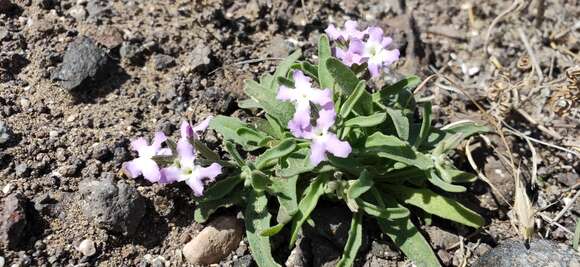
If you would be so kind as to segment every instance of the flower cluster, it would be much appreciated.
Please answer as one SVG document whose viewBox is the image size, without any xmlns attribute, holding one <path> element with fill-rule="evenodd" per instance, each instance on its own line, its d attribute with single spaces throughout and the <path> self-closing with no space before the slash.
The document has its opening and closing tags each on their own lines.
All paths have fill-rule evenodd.
<svg viewBox="0 0 580 267">
<path fill-rule="evenodd" d="M 340 59 L 345 65 L 350 66 L 354 64 L 359 65 L 366 63 L 368 64 L 368 70 L 374 78 L 379 75 L 382 69 L 388 66 L 399 59 L 400 53 L 398 49 L 390 50 L 386 48 L 392 43 L 392 38 L 384 36 L 383 30 L 378 27 L 369 27 L 363 31 L 359 31 L 357 22 L 350 20 L 346 22 L 343 30 L 336 28 L 333 24 L 329 25 L 325 31 L 329 38 L 340 43 L 343 47 L 336 47 L 334 52 L 336 57 Z"/>
<path fill-rule="evenodd" d="M 294 88 L 290 88 L 282 84 L 278 89 L 277 99 L 285 101 L 290 101 L 294 103 L 296 112 L 288 124 L 288 128 L 295 137 L 307 139 L 312 141 L 311 146 L 310 161 L 315 166 L 326 159 L 326 151 L 337 157 L 346 158 L 352 150 L 349 142 L 341 141 L 334 133 L 330 132 L 330 128 L 334 125 L 336 117 L 336 113 L 332 99 L 332 93 L 330 89 L 326 89 L 322 90 L 313 88 L 310 78 L 304 75 L 302 71 L 296 70 L 293 72 Z M 311 104 L 315 105 L 319 108 L 318 117 L 316 121 L 316 126 L 312 125 Z"/>
<path fill-rule="evenodd" d="M 222 171 L 222 167 L 217 163 L 213 163 L 207 167 L 203 167 L 195 163 L 196 159 L 196 150 L 192 142 L 198 139 L 200 134 L 208 127 L 211 118 L 209 118 L 192 127 L 188 122 L 183 121 L 180 128 L 181 132 L 181 136 L 173 152 L 170 148 L 161 147 L 168 138 L 161 132 L 156 133 L 151 145 L 148 146 L 146 138 L 139 138 L 131 142 L 131 149 L 138 152 L 138 157 L 124 164 L 124 168 L 125 172 L 129 177 L 136 178 L 141 175 L 146 179 L 153 183 L 168 184 L 176 182 L 185 182 L 193 191 L 196 196 L 202 196 L 205 182 L 212 182 Z M 172 159 L 172 165 L 161 167 L 155 159 L 155 157 L 163 157 Z"/>
</svg>

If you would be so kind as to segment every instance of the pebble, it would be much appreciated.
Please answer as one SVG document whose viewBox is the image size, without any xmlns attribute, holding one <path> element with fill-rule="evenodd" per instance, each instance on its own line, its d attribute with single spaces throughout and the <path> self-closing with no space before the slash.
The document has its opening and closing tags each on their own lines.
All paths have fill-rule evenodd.
<svg viewBox="0 0 580 267">
<path fill-rule="evenodd" d="M 98 46 L 96 44 L 92 39 L 84 36 L 79 36 L 76 40 L 69 44 L 64 55 L 62 64 L 58 66 L 51 76 L 51 80 L 57 80 L 64 89 L 71 91 L 80 87 L 87 82 L 98 80 L 104 74 L 105 68 L 109 61 L 106 52 Z"/>
<path fill-rule="evenodd" d="M 10 130 L 4 121 L 0 121 L 0 145 L 6 143 L 10 140 L 11 136 L 11 134 Z"/>
<path fill-rule="evenodd" d="M 145 201 L 135 188 L 123 181 L 120 181 L 115 184 L 112 179 L 109 177 L 102 180 L 96 181 L 83 181 L 79 186 L 79 191 L 81 195 L 81 206 L 83 214 L 99 226 L 108 230 L 114 233 L 120 233 L 124 235 L 133 235 L 145 214 Z"/>
<path fill-rule="evenodd" d="M 11 194 L 4 198 L 2 208 L 0 211 L 0 241 L 6 244 L 8 248 L 14 249 L 19 246 L 22 241 L 25 240 L 26 230 L 28 224 L 28 220 L 25 209 L 25 204 L 26 200 L 19 194 Z"/>
<path fill-rule="evenodd" d="M 158 54 L 153 56 L 153 62 L 155 70 L 162 70 L 175 66 L 175 59 L 172 57 L 167 55 L 159 54 Z"/>
<path fill-rule="evenodd" d="M 15 167 L 15 174 L 19 177 L 24 177 L 29 175 L 30 174 L 30 170 L 29 166 L 25 163 L 21 163 Z"/>
<path fill-rule="evenodd" d="M 86 19 L 87 15 L 87 13 L 84 7 L 80 5 L 76 5 L 74 6 L 68 10 L 70 16 L 74 18 L 78 21 L 82 21 Z"/>
<path fill-rule="evenodd" d="M 204 66 L 209 65 L 211 61 L 209 57 L 211 53 L 211 49 L 207 46 L 201 43 L 196 45 L 196 46 L 187 58 L 187 65 L 188 71 L 193 71 Z"/>
<path fill-rule="evenodd" d="M 84 239 L 86 240 L 81 241 L 79 245 L 75 248 L 79 251 L 85 256 L 89 257 L 92 256 L 96 253 L 96 249 L 95 245 L 93 241 L 89 239 Z"/>
<path fill-rule="evenodd" d="M 234 217 L 226 216 L 222 216 L 215 219 L 194 238 L 183 247 L 182 252 L 188 262 L 195 265 L 208 265 L 217 263 L 226 257 L 237 248 L 243 236 L 243 228 L 240 221 Z"/>
</svg>

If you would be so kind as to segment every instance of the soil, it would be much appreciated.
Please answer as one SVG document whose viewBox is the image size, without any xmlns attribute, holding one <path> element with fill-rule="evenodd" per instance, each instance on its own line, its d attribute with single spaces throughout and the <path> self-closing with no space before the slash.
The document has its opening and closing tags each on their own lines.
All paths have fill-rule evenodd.
<svg viewBox="0 0 580 267">
<path fill-rule="evenodd" d="M 211 114 L 222 114 L 246 117 L 253 114 L 238 108 L 236 100 L 243 99 L 243 81 L 273 70 L 281 58 L 300 47 L 307 58 L 314 56 L 316 41 L 328 23 L 342 24 L 347 18 L 359 20 L 364 25 L 378 25 L 391 35 L 402 53 L 402 59 L 393 67 L 393 73 L 418 75 L 425 78 L 436 72 L 455 82 L 440 77 L 426 84 L 418 96 L 432 99 L 436 125 L 441 126 L 461 119 L 486 120 L 472 100 L 518 131 L 543 143 L 533 142 L 538 160 L 536 206 L 544 217 L 554 218 L 569 202 L 573 202 L 555 226 L 537 216 L 538 228 L 534 238 L 544 238 L 570 245 L 580 210 L 580 199 L 574 198 L 579 184 L 580 123 L 579 88 L 574 75 L 566 76 L 567 71 L 580 65 L 580 4 L 577 0 L 545 1 L 545 8 L 537 8 L 538 1 L 509 13 L 494 24 L 494 19 L 511 6 L 510 1 L 376 1 L 305 1 L 257 0 L 244 1 L 184 0 L 160 1 L 128 0 L 0 0 L 0 129 L 1 140 L 0 147 L 0 185 L 2 198 L 18 193 L 26 202 L 28 228 L 15 245 L 8 247 L 9 240 L 0 240 L 0 255 L 9 264 L 24 266 L 146 266 L 160 264 L 159 255 L 175 266 L 186 265 L 179 250 L 204 226 L 194 223 L 192 193 L 185 185 L 162 186 L 122 177 L 119 173 L 121 164 L 132 157 L 128 142 L 138 136 L 150 137 L 156 129 L 176 137 L 179 124 L 185 117 L 197 122 Z M 489 220 L 480 232 L 436 219 L 424 228 L 444 265 L 453 266 L 472 263 L 481 255 L 504 240 L 519 237 L 509 220 L 510 207 L 483 182 L 476 182 L 462 198 Z M 145 215 L 134 235 L 123 235 L 105 230 L 83 215 L 78 187 L 82 180 L 120 179 L 134 187 L 145 200 Z M 61 68 L 69 43 L 87 36 L 107 55 L 107 65 L 86 65 L 105 73 L 89 73 L 73 88 L 65 88 L 53 77 Z M 511 203 L 513 195 L 513 181 L 490 144 L 505 152 L 499 137 L 491 134 L 477 140 L 473 153 L 480 167 Z M 404 266 L 405 258 L 372 226 L 367 230 L 368 239 L 356 263 L 362 266 Z M 337 245 L 330 239 L 306 237 L 303 243 L 308 265 L 330 267 L 337 254 Z M 532 170 L 532 153 L 524 139 L 509 133 L 507 142 L 525 176 Z M 252 264 L 246 242 L 221 262 L 221 266 L 247 266 Z M 87 238 L 95 242 L 96 254 L 86 257 L 74 247 Z M 215 133 L 209 132 L 204 139 L 214 148 L 220 145 Z M 459 150 L 454 158 L 459 166 L 472 171 Z M 276 253 L 283 263 L 290 253 L 280 245 Z M 489 26 L 493 26 L 488 43 L 485 38 Z M 236 208 L 221 213 L 237 214 Z M 345 208 L 326 203 L 336 210 Z"/>
</svg>

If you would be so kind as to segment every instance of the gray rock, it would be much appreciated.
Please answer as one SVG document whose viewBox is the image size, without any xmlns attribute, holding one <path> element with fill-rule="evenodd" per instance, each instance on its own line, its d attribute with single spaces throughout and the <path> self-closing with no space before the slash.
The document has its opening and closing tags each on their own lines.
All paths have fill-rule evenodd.
<svg viewBox="0 0 580 267">
<path fill-rule="evenodd" d="M 87 13 L 84 7 L 80 5 L 76 5 L 74 6 L 68 10 L 69 15 L 76 19 L 78 21 L 83 21 L 87 17 Z"/>
<path fill-rule="evenodd" d="M 217 263 L 226 257 L 239 246 L 239 244 L 243 236 L 243 228 L 240 221 L 234 217 L 229 217 L 223 216 L 217 218 L 210 222 L 208 226 L 203 229 L 196 237 L 186 244 L 182 250 L 183 254 L 189 263 L 196 265 L 208 265 Z"/>
<path fill-rule="evenodd" d="M 9 141 L 11 137 L 11 132 L 10 130 L 4 121 L 0 121 L 0 145 L 5 143 Z"/>
<path fill-rule="evenodd" d="M 28 222 L 25 207 L 26 201 L 20 194 L 11 194 L 4 198 L 3 204 L 0 211 L 0 243 L 4 243 L 10 249 L 17 248 L 24 239 L 26 234 L 26 229 Z"/>
<path fill-rule="evenodd" d="M 534 240 L 530 243 L 530 247 L 528 250 L 522 241 L 516 240 L 508 240 L 501 244 L 484 255 L 473 264 L 474 267 L 485 267 L 489 266 L 500 267 L 506 266 L 515 267 L 551 267 L 580 266 L 580 255 L 574 250 L 566 245 L 547 240 Z"/>
<path fill-rule="evenodd" d="M 31 170 L 30 171 L 30 167 L 25 163 L 21 163 L 15 167 L 15 174 L 19 177 L 24 177 L 29 175 Z"/>
<path fill-rule="evenodd" d="M 86 240 L 81 241 L 79 245 L 75 248 L 79 251 L 85 256 L 88 257 L 93 256 L 96 252 L 95 242 L 89 239 L 84 239 Z"/>
<path fill-rule="evenodd" d="M 108 63 L 108 58 L 106 52 L 95 44 L 95 43 L 92 39 L 82 36 L 79 37 L 67 47 L 62 64 L 58 66 L 51 76 L 52 79 L 59 81 L 60 85 L 67 90 L 74 90 L 87 82 L 99 80 L 103 75 L 106 68 L 105 67 Z"/>
<path fill-rule="evenodd" d="M 209 57 L 211 53 L 211 49 L 207 46 L 202 43 L 200 43 L 196 45 L 196 46 L 193 50 L 189 55 L 187 59 L 187 63 L 188 63 L 186 67 L 189 71 L 193 71 L 204 66 L 208 65 L 211 61 Z"/>
<path fill-rule="evenodd" d="M 166 55 L 160 54 L 158 54 L 153 56 L 153 60 L 154 68 L 157 70 L 162 70 L 175 66 L 175 60 L 173 57 Z"/>
<path fill-rule="evenodd" d="M 248 267 L 252 266 L 253 262 L 253 257 L 250 255 L 247 255 L 243 256 L 234 260 L 233 261 L 233 267 Z"/>
<path fill-rule="evenodd" d="M 81 205 L 83 213 L 101 227 L 115 233 L 121 233 L 124 235 L 131 235 L 135 232 L 145 213 L 145 202 L 143 198 L 133 187 L 123 181 L 119 181 L 116 185 L 110 177 L 100 181 L 83 181 L 79 186 L 79 191 L 81 195 Z"/>
<path fill-rule="evenodd" d="M 105 0 L 91 0 L 87 1 L 86 9 L 88 13 L 88 20 L 93 22 L 101 20 L 103 18 L 108 17 L 112 15 L 112 11 L 111 6 L 109 2 Z"/>
</svg>

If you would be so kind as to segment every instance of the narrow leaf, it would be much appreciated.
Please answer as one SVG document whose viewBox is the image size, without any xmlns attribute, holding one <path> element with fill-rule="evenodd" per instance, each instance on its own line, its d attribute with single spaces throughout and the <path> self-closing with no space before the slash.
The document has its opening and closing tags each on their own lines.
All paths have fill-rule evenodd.
<svg viewBox="0 0 580 267">
<path fill-rule="evenodd" d="M 386 110 L 390 117 L 397 132 L 398 137 L 403 140 L 409 140 L 410 120 L 409 118 L 405 116 L 405 115 L 401 109 L 395 109 L 387 107 Z"/>
<path fill-rule="evenodd" d="M 359 127 L 363 128 L 376 126 L 382 123 L 386 120 L 386 113 L 375 113 L 375 114 L 368 116 L 358 116 L 354 118 L 350 119 L 345 122 L 345 127 Z"/>
<path fill-rule="evenodd" d="M 220 180 L 216 182 L 206 189 L 204 193 L 203 197 L 199 202 L 206 202 L 220 199 L 224 197 L 230 193 L 236 186 L 242 182 L 241 176 L 236 175 L 232 176 Z"/>
<path fill-rule="evenodd" d="M 365 147 L 367 148 L 367 153 L 375 153 L 380 157 L 388 158 L 397 161 L 413 166 L 423 170 L 429 170 L 433 165 L 431 158 L 421 153 L 416 151 L 407 143 L 402 141 L 396 137 L 383 134 L 379 132 L 377 132 L 368 137 L 365 143 Z"/>
<path fill-rule="evenodd" d="M 431 119 L 432 107 L 431 102 L 427 102 L 423 104 L 423 114 L 421 128 L 420 130 L 419 137 L 414 145 L 414 146 L 418 148 L 426 141 L 429 136 L 431 129 L 431 123 L 432 117 Z"/>
<path fill-rule="evenodd" d="M 346 101 L 342 105 L 340 109 L 340 114 L 342 118 L 347 118 L 350 113 L 358 102 L 361 97 L 365 91 L 366 83 L 365 81 L 360 81 L 356 86 L 353 92 L 348 97 Z"/>
<path fill-rule="evenodd" d="M 319 176 L 309 185 L 305 191 L 305 196 L 300 202 L 298 206 L 298 210 L 294 217 L 292 225 L 291 233 L 291 237 L 289 246 L 292 247 L 296 241 L 298 233 L 305 221 L 309 218 L 310 214 L 316 206 L 320 197 L 324 192 L 326 182 L 327 178 L 324 176 Z"/>
<path fill-rule="evenodd" d="M 347 242 L 344 249 L 343 254 L 340 260 L 336 266 L 339 267 L 348 267 L 353 266 L 357 254 L 362 244 L 363 237 L 362 218 L 362 213 L 358 212 L 353 214 L 348 237 Z"/>
<path fill-rule="evenodd" d="M 389 191 L 396 195 L 399 200 L 411 205 L 416 206 L 422 209 L 426 212 L 447 219 L 472 227 L 478 228 L 484 225 L 485 221 L 480 215 L 462 205 L 458 202 L 435 193 L 427 189 L 414 188 L 395 185 L 390 185 Z"/>
<path fill-rule="evenodd" d="M 279 159 L 291 153 L 296 149 L 296 145 L 293 139 L 286 139 L 277 146 L 267 150 L 256 159 L 256 169 L 262 170 L 272 165 L 271 162 Z"/>
<path fill-rule="evenodd" d="M 334 85 L 334 80 L 329 71 L 325 63 L 327 59 L 331 57 L 331 50 L 329 41 L 328 37 L 323 33 L 320 37 L 318 47 L 318 56 L 319 60 L 318 69 L 318 75 L 320 87 L 323 89 L 333 89 Z"/>
<path fill-rule="evenodd" d="M 280 266 L 274 259 L 272 255 L 272 249 L 270 243 L 269 237 L 258 234 L 263 230 L 269 228 L 271 216 L 268 212 L 267 205 L 268 200 L 265 194 L 250 190 L 247 194 L 247 205 L 244 214 L 246 233 L 251 253 L 257 265 L 261 267 Z"/>
</svg>

